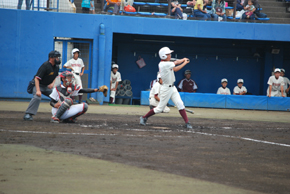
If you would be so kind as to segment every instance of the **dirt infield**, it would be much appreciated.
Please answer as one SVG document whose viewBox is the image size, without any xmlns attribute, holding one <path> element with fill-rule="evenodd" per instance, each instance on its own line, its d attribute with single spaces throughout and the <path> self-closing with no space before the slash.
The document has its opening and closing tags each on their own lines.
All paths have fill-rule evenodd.
<svg viewBox="0 0 290 194">
<path fill-rule="evenodd" d="M 50 113 L 38 113 L 33 122 L 22 121 L 23 112 L 16 112 L 0 111 L 0 119 L 0 144 L 19 144 L 32 145 L 36 147 L 100 159 L 134 166 L 203 180 L 243 189 L 265 193 L 290 193 L 290 136 L 289 123 L 283 122 L 248 121 L 201 118 L 194 118 L 193 114 L 189 119 L 193 126 L 195 132 L 188 132 L 184 130 L 182 117 L 163 114 L 157 117 L 151 117 L 148 121 L 148 126 L 142 126 L 138 125 L 140 111 L 133 108 L 132 115 L 119 115 L 87 114 L 79 118 L 78 123 L 74 124 L 57 124 L 49 123 Z"/>
</svg>

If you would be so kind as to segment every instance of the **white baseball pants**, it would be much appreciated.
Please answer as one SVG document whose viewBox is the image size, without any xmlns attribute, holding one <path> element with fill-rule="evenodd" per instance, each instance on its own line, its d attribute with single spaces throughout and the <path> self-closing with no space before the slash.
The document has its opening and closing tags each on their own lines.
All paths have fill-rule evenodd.
<svg viewBox="0 0 290 194">
<path fill-rule="evenodd" d="M 60 118 L 62 120 L 67 119 L 78 114 L 78 113 L 82 113 L 80 112 L 84 111 L 84 103 L 79 104 L 70 106 L 71 107 L 67 110 L 65 112 Z M 54 114 L 56 113 L 58 109 L 56 108 L 52 108 L 52 115 L 56 115 Z"/>
<path fill-rule="evenodd" d="M 76 82 L 73 84 L 76 84 L 80 86 L 82 90 L 83 87 L 82 86 L 81 76 L 74 73 L 73 72 L 75 80 L 74 82 Z M 78 93 L 78 95 L 83 95 L 83 93 Z"/>
</svg>

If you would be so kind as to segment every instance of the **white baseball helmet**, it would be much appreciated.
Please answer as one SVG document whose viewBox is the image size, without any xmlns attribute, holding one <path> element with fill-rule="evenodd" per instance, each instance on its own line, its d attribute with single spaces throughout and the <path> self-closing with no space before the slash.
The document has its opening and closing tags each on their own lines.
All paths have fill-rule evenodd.
<svg viewBox="0 0 290 194">
<path fill-rule="evenodd" d="M 162 60 L 166 59 L 167 58 L 167 54 L 169 54 L 175 51 L 171 50 L 167 47 L 164 47 L 159 50 L 159 55 Z"/>
<path fill-rule="evenodd" d="M 73 56 L 75 52 L 79 52 L 80 53 L 79 49 L 75 48 L 72 50 L 72 56 Z"/>
</svg>

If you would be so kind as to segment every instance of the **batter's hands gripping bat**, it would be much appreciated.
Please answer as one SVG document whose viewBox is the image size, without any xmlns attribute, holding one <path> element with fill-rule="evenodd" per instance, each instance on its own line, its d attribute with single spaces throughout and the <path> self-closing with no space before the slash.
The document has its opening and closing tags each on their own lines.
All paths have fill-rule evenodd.
<svg viewBox="0 0 290 194">
<path fill-rule="evenodd" d="M 194 114 L 194 111 L 193 111 L 189 109 L 185 109 L 185 111 L 190 113 L 193 114 Z"/>
<path fill-rule="evenodd" d="M 173 62 L 177 60 L 181 60 L 176 58 L 171 58 L 170 61 Z M 188 61 L 187 59 L 188 63 L 190 62 L 189 58 Z"/>
</svg>

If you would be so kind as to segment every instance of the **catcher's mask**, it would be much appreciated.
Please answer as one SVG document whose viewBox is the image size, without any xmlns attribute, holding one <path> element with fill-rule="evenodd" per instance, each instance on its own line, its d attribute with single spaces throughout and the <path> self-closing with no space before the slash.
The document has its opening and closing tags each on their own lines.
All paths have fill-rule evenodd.
<svg viewBox="0 0 290 194">
<path fill-rule="evenodd" d="M 74 77 L 72 73 L 68 71 L 65 71 L 61 73 L 60 76 L 61 81 L 63 81 L 66 86 L 71 86 L 74 81 Z M 62 79 L 63 77 L 64 79 L 64 80 Z"/>
</svg>

